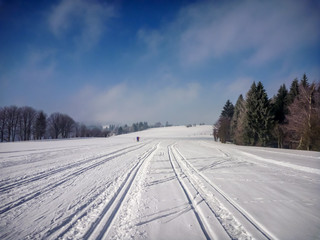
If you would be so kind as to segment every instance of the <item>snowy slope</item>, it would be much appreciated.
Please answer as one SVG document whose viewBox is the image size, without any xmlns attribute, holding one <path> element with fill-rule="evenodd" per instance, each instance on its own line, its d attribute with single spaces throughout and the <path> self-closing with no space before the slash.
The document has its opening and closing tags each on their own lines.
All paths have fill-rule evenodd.
<svg viewBox="0 0 320 240">
<path fill-rule="evenodd" d="M 320 153 L 313 152 L 237 146 L 213 142 L 210 125 L 187 128 L 182 126 L 146 130 L 142 132 L 109 138 L 9 143 L 0 143 L 0 239 L 244 239 L 320 239 Z M 138 143 L 134 140 L 138 134 L 142 140 Z"/>
</svg>

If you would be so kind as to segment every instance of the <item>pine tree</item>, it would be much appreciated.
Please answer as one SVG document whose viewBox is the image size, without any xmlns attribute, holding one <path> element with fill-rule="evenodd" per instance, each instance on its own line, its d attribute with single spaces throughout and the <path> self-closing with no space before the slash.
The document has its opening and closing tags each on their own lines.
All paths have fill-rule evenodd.
<svg viewBox="0 0 320 240">
<path fill-rule="evenodd" d="M 234 107 L 230 100 L 227 100 L 227 101 L 224 107 L 223 108 L 221 115 L 223 117 L 232 118 L 232 117 L 234 113 Z"/>
<path fill-rule="evenodd" d="M 273 108 L 273 112 L 275 124 L 274 132 L 276 137 L 278 141 L 278 148 L 283 148 L 283 146 L 285 135 L 284 127 L 286 116 L 288 113 L 288 92 L 285 85 L 283 84 L 278 91 L 277 95 L 274 99 Z"/>
<path fill-rule="evenodd" d="M 246 107 L 247 110 L 246 117 L 245 139 L 247 144 L 254 145 L 260 144 L 258 145 L 266 146 L 269 141 L 271 135 L 271 131 L 273 122 L 273 117 L 271 111 L 270 103 L 268 99 L 267 95 L 261 82 L 259 82 L 256 86 L 255 81 L 247 94 Z"/>
<path fill-rule="evenodd" d="M 123 128 L 120 126 L 118 129 L 117 134 L 119 135 L 123 134 Z"/>
<path fill-rule="evenodd" d="M 256 145 L 258 138 L 256 131 L 256 124 L 255 124 L 257 104 L 257 89 L 255 81 L 251 86 L 246 96 L 246 110 L 245 124 L 244 139 L 244 143 L 247 145 Z"/>
<path fill-rule="evenodd" d="M 305 72 L 300 82 L 300 86 L 301 85 L 305 88 L 309 87 L 310 86 L 308 82 L 308 79 Z"/>
<path fill-rule="evenodd" d="M 257 86 L 257 91 L 259 99 L 258 103 L 259 103 L 257 111 L 258 115 L 261 120 L 262 121 L 256 122 L 261 124 L 260 125 L 258 129 L 258 135 L 260 143 L 262 146 L 266 146 L 270 139 L 271 135 L 271 131 L 273 126 L 274 120 L 271 110 L 270 102 L 268 98 L 267 94 L 261 82 L 259 82 Z"/>
<path fill-rule="evenodd" d="M 230 125 L 231 121 L 234 111 L 234 106 L 228 99 L 223 109 L 218 121 L 218 137 L 219 137 L 221 142 L 224 143 L 231 140 L 230 135 Z"/>
<path fill-rule="evenodd" d="M 288 92 L 286 88 L 285 84 L 283 84 L 278 91 L 277 95 L 275 98 L 274 107 L 273 105 L 274 115 L 274 120 L 281 124 L 284 122 L 285 118 L 285 117 L 288 113 Z"/>
<path fill-rule="evenodd" d="M 240 94 L 234 108 L 234 112 L 233 116 L 231 120 L 231 137 L 234 143 L 237 144 L 244 144 L 243 140 L 244 122 L 245 112 L 246 110 L 245 105 L 245 101 L 243 98 L 242 94 Z"/>
<path fill-rule="evenodd" d="M 299 83 L 297 78 L 295 78 L 292 83 L 290 89 L 289 93 L 288 94 L 288 103 L 289 105 L 294 102 L 295 97 L 299 94 Z"/>
</svg>

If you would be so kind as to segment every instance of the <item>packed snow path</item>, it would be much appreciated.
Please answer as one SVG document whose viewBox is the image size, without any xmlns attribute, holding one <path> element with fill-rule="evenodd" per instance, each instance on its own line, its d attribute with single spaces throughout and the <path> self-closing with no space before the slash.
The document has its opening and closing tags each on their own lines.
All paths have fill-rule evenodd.
<svg viewBox="0 0 320 240">
<path fill-rule="evenodd" d="M 237 146 L 217 143 L 212 139 L 210 126 L 188 127 L 175 127 L 152 129 L 146 131 L 104 139 L 82 139 L 30 142 L 8 143 L 0 143 L 0 239 L 320 239 L 320 153 L 313 152 Z M 135 136 L 140 136 L 141 142 L 135 142 Z"/>
</svg>

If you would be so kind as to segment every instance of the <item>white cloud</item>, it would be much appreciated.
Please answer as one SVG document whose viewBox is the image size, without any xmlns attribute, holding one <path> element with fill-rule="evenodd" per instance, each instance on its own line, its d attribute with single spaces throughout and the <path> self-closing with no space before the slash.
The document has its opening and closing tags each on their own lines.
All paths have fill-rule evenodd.
<svg viewBox="0 0 320 240">
<path fill-rule="evenodd" d="M 177 87 L 155 88 L 146 87 L 134 88 L 123 83 L 104 89 L 100 89 L 90 86 L 86 86 L 70 99 L 69 104 L 66 105 L 66 111 L 77 120 L 86 122 L 93 122 L 102 124 L 108 122 L 132 123 L 138 121 L 148 121 L 152 123 L 159 121 L 175 121 L 181 123 L 190 119 L 192 115 L 196 114 L 193 108 L 194 106 L 193 102 L 197 101 L 199 97 L 201 88 L 199 84 L 195 83 L 191 83 L 184 86 Z M 188 118 L 183 120 L 181 116 Z"/>
<path fill-rule="evenodd" d="M 308 1 L 304 2 L 298 1 L 269 1 L 265 2 L 257 1 L 246 1 L 244 2 L 238 2 L 234 5 L 226 5 L 220 8 L 214 4 L 208 3 L 205 11 L 198 14 L 182 14 L 182 21 L 191 22 L 182 35 L 182 57 L 191 63 L 205 60 L 211 57 L 217 57 L 243 51 L 251 51 L 249 62 L 261 63 L 282 55 L 293 49 L 310 44 L 315 44 L 320 37 L 318 25 L 320 18 L 317 10 L 308 5 Z M 194 12 L 201 11 L 204 9 L 192 6 Z"/>
<path fill-rule="evenodd" d="M 302 1 L 298 0 L 290 1 L 254 1 L 249 0 L 245 1 L 238 1 L 226 2 L 208 1 L 196 3 L 183 8 L 177 16 L 175 21 L 157 31 L 151 29 L 149 35 L 145 30 L 143 34 L 150 37 L 146 42 L 148 46 L 152 45 L 152 49 L 161 48 L 165 41 L 169 44 L 176 44 L 176 47 L 172 47 L 180 57 L 181 62 L 188 65 L 203 62 L 210 59 L 245 53 L 247 58 L 242 61 L 252 64 L 261 64 L 278 58 L 307 46 L 319 44 L 320 36 L 319 26 L 320 18 L 319 12 L 320 8 L 319 4 L 313 1 Z M 160 35 L 162 41 L 154 41 L 154 37 L 158 40 Z"/>
<path fill-rule="evenodd" d="M 49 14 L 48 21 L 50 29 L 55 36 L 59 38 L 68 37 L 73 37 L 75 42 L 79 49 L 87 50 L 96 45 L 100 39 L 103 32 L 107 30 L 106 21 L 115 16 L 115 10 L 111 5 L 107 5 L 96 1 L 74 0 L 62 0 L 59 4 L 53 7 L 51 13 Z"/>
</svg>

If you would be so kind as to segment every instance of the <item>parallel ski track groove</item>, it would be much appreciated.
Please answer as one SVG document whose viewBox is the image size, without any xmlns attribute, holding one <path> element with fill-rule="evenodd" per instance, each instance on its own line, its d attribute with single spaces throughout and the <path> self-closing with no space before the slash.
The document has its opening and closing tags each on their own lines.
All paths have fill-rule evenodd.
<svg viewBox="0 0 320 240">
<path fill-rule="evenodd" d="M 43 238 L 45 239 L 52 235 L 61 229 L 66 227 L 67 226 L 68 226 L 64 231 L 57 236 L 59 237 L 54 237 L 54 239 L 58 239 L 61 237 L 73 227 L 76 223 L 76 222 L 87 214 L 87 210 L 95 201 L 100 196 L 105 192 L 103 191 L 101 192 L 96 194 L 87 202 L 81 205 L 75 212 L 70 215 L 58 225 L 46 232 Z M 112 183 L 112 182 L 108 182 L 106 186 L 106 190 Z M 81 215 L 75 219 L 74 219 L 77 215 Z"/>
<path fill-rule="evenodd" d="M 175 159 L 176 163 L 180 166 L 177 161 L 173 152 L 172 151 L 172 145 L 168 146 L 168 154 L 170 163 L 176 177 L 184 193 L 187 198 L 188 202 L 192 209 L 198 222 L 201 229 L 206 239 L 208 240 L 212 239 L 209 235 L 209 234 L 203 221 L 201 216 L 200 215 L 197 211 L 192 200 L 192 195 L 191 197 L 186 188 L 186 187 L 181 178 L 177 172 L 176 168 L 173 163 L 173 158 Z"/>
<path fill-rule="evenodd" d="M 83 161 L 70 164 L 66 166 L 59 167 L 59 168 L 40 173 L 35 176 L 31 176 L 28 178 L 15 181 L 13 183 L 1 184 L 0 187 L 0 193 L 7 191 L 18 186 L 22 186 L 22 185 L 39 180 L 64 171 L 67 170 L 80 166 L 89 162 L 115 154 L 119 152 L 122 152 L 128 149 L 136 147 L 136 144 L 132 146 L 120 149 L 102 156 L 98 156 L 87 159 Z M 143 144 L 131 151 L 141 148 L 147 144 Z"/>
<path fill-rule="evenodd" d="M 34 152 L 27 156 L 31 156 L 32 157 L 27 157 L 23 155 L 13 156 L 8 156 L 7 158 L 11 159 L 9 158 L 23 157 L 23 159 L 12 162 L 6 162 L 2 163 L 2 168 L 13 167 L 26 164 L 35 163 L 41 161 L 42 161 L 43 157 L 51 154 L 58 155 L 66 151 L 82 149 L 88 145 L 84 145 L 80 147 L 82 148 L 76 147 L 68 147 L 50 148 L 40 149 L 42 150 L 37 149 L 33 149 L 17 151 L 0 152 L 0 159 L 5 158 L 1 156 L 1 154 L 16 153 L 22 152 L 23 153 L 30 152 Z M 9 182 L 6 180 L 0 180 L 0 185 L 4 185 L 3 182 Z M 33 157 L 33 155 L 36 155 L 37 157 Z M 42 155 L 38 156 L 37 155 L 41 154 Z"/>
<path fill-rule="evenodd" d="M 140 146 L 126 151 L 129 148 L 125 148 L 106 155 L 93 158 L 90 159 L 85 161 L 88 162 L 101 158 L 103 158 L 104 159 L 100 161 L 88 166 L 81 169 L 77 170 L 70 174 L 61 178 L 59 181 L 49 184 L 41 189 L 25 195 L 21 197 L 2 206 L 1 206 L 0 210 L 0 214 L 2 214 L 29 201 L 37 197 L 42 194 L 52 190 L 53 189 L 72 179 L 76 176 L 81 174 L 87 171 L 97 167 L 113 159 L 121 156 L 129 152 L 131 152 L 141 148 L 145 146 L 147 144 L 141 145 Z M 71 168 L 70 165 L 69 167 L 61 169 L 60 168 L 60 172 Z M 78 163 L 75 167 L 80 166 L 85 163 L 82 162 L 81 164 Z M 115 155 L 112 155 L 116 153 L 119 153 Z M 51 176 L 47 174 L 46 176 Z M 111 157 L 106 157 L 109 156 Z"/>
<path fill-rule="evenodd" d="M 91 226 L 90 228 L 83 237 L 83 239 L 91 239 L 91 238 L 100 240 L 104 238 L 111 226 L 120 208 L 136 177 L 141 167 L 145 161 L 157 148 L 158 143 L 151 148 L 144 153 L 144 154 L 134 166 L 128 171 L 125 179 L 115 193 L 103 210 L 102 213 Z M 99 231 L 98 226 L 102 224 L 104 225 L 101 231 Z M 98 235 L 93 237 L 92 235 Z M 63 236 L 58 236 L 61 237 Z"/>
<path fill-rule="evenodd" d="M 193 170 L 196 174 L 208 184 L 227 201 L 230 205 L 242 215 L 251 225 L 267 239 L 269 240 L 276 239 L 274 236 L 272 236 L 259 226 L 261 225 L 251 217 L 243 210 L 233 201 L 220 189 L 216 186 L 206 177 L 191 164 L 181 153 L 177 148 L 175 148 L 176 152 L 180 155 L 181 159 L 185 162 L 187 166 Z M 220 151 L 226 155 L 227 158 L 230 155 L 225 153 L 219 149 Z"/>
</svg>

